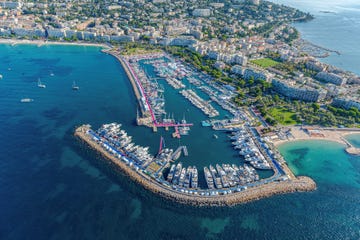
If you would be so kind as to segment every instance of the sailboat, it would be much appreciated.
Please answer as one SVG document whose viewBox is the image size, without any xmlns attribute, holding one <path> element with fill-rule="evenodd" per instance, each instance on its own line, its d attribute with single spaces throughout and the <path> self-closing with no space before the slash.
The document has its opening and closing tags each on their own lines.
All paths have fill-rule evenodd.
<svg viewBox="0 0 360 240">
<path fill-rule="evenodd" d="M 75 81 L 73 81 L 72 89 L 75 90 L 79 90 L 79 86 L 76 85 Z"/>
<path fill-rule="evenodd" d="M 38 84 L 37 84 L 39 88 L 46 88 L 46 85 L 41 82 L 40 77 L 38 80 Z"/>
</svg>

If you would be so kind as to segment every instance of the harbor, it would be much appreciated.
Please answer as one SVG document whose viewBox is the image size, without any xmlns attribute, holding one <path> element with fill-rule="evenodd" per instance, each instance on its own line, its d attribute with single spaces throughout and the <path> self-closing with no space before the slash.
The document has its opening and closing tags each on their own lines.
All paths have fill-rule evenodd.
<svg viewBox="0 0 360 240">
<path fill-rule="evenodd" d="M 102 151 L 109 153 L 135 171 L 140 176 L 144 175 L 166 190 L 176 195 L 213 196 L 219 196 L 230 195 L 254 188 L 259 188 L 277 183 L 297 181 L 297 179 L 287 167 L 285 162 L 279 154 L 261 138 L 258 134 L 249 124 L 248 114 L 244 110 L 233 105 L 231 101 L 234 89 L 214 82 L 207 76 L 162 53 L 122 56 L 115 51 L 106 50 L 121 62 L 129 78 L 138 102 L 138 108 L 136 116 L 136 124 L 153 128 L 153 132 L 158 132 L 159 127 L 168 130 L 171 126 L 175 129 L 171 136 L 180 140 L 181 136 L 191 135 L 191 129 L 192 123 L 187 123 L 184 113 L 181 121 L 175 120 L 174 113 L 168 113 L 166 105 L 168 100 L 165 96 L 170 92 L 177 93 L 183 96 L 184 101 L 188 100 L 192 105 L 208 118 L 220 117 L 218 119 L 206 120 L 201 121 L 201 128 L 208 132 L 218 132 L 211 134 L 216 142 L 220 136 L 231 148 L 233 162 L 223 161 L 213 162 L 207 165 L 202 160 L 200 164 L 191 164 L 190 159 L 183 159 L 189 155 L 188 146 L 179 144 L 176 150 L 165 146 L 165 138 L 161 135 L 158 153 L 154 155 L 149 152 L 149 148 L 136 145 L 119 124 L 115 123 L 102 125 L 98 130 L 94 131 L 86 124 L 75 132 L 84 132 L 94 143 L 90 146 L 99 145 Z M 316 189 L 316 184 L 310 179 L 311 185 L 310 189 Z M 290 187 L 291 191 L 280 188 L 280 192 L 297 191 Z M 275 195 L 278 190 L 272 190 Z M 200 128 L 194 126 L 195 130 Z M 211 102 L 215 103 L 214 107 Z"/>
<path fill-rule="evenodd" d="M 170 156 L 171 150 L 166 150 L 160 153 L 158 157 L 152 159 L 152 162 L 143 148 L 142 155 L 135 154 L 131 158 L 125 144 L 121 144 L 117 147 L 119 141 L 111 142 L 118 131 L 125 139 L 129 139 L 125 132 L 121 132 L 119 124 L 104 125 L 98 132 L 92 131 L 89 125 L 83 125 L 77 128 L 74 134 L 87 145 L 99 153 L 114 164 L 118 168 L 126 174 L 132 179 L 147 189 L 162 196 L 180 203 L 198 206 L 229 206 L 251 201 L 278 194 L 283 194 L 292 192 L 311 191 L 316 189 L 316 183 L 310 178 L 302 176 L 298 177 L 284 178 L 272 181 L 261 180 L 250 183 L 241 188 L 238 187 L 215 190 L 211 189 L 197 189 L 196 183 L 197 173 L 193 168 L 182 169 L 180 173 L 176 172 L 176 176 L 179 175 L 179 181 L 171 180 L 180 186 L 182 180 L 182 187 L 178 187 L 169 184 L 169 182 L 163 179 L 160 170 Z M 223 179 L 227 173 L 217 166 Z M 151 166 L 155 161 L 158 166 Z M 223 165 L 226 170 L 230 166 Z M 99 133 L 103 133 L 103 137 L 100 137 Z M 164 156 L 160 157 L 163 152 Z M 177 168 L 180 170 L 181 165 Z M 138 145 L 137 148 L 142 148 Z M 109 132 L 105 131 L 106 128 Z M 137 147 L 133 145 L 131 147 Z"/>
<path fill-rule="evenodd" d="M 231 101 L 234 89 L 229 86 L 213 82 L 211 78 L 172 58 L 164 53 L 120 56 L 115 49 L 106 51 L 115 56 L 121 63 L 129 78 L 138 102 L 138 108 L 136 116 L 136 123 L 153 129 L 153 132 L 158 132 L 158 127 L 167 130 L 171 127 L 175 129 L 171 136 L 180 140 L 176 150 L 165 146 L 165 138 L 160 137 L 159 151 L 155 154 L 150 154 L 148 146 L 136 145 L 118 123 L 104 124 L 98 130 L 94 131 L 88 125 L 84 125 L 77 130 L 76 134 L 82 133 L 82 139 L 91 139 L 92 142 L 86 141 L 91 146 L 97 145 L 104 151 L 112 155 L 110 159 L 123 162 L 140 176 L 144 176 L 162 187 L 168 196 L 168 190 L 176 195 L 207 196 L 219 196 L 230 195 L 269 185 L 297 181 L 297 179 L 287 167 L 285 162 L 279 154 L 270 146 L 263 139 L 249 123 L 248 114 L 242 109 L 235 106 Z M 204 164 L 203 157 L 198 158 L 200 165 L 194 164 L 180 156 L 182 152 L 186 159 L 189 154 L 186 144 L 179 145 L 181 136 L 188 137 L 191 130 L 192 123 L 187 123 L 184 113 L 181 121 L 175 120 L 174 113 L 169 113 L 166 106 L 168 101 L 167 94 L 171 91 L 183 96 L 183 101 L 188 100 L 196 109 L 204 114 L 208 119 L 201 122 L 201 128 L 205 128 L 207 132 L 213 132 L 213 138 L 216 142 L 220 136 L 231 148 L 233 162 L 229 163 L 225 160 Z M 309 178 L 308 190 L 316 188 L 316 184 Z M 297 187 L 293 188 L 289 191 L 296 191 Z M 280 192 L 288 191 L 280 188 Z M 277 193 L 278 189 L 270 191 Z M 209 118 L 219 117 L 217 120 Z"/>
</svg>

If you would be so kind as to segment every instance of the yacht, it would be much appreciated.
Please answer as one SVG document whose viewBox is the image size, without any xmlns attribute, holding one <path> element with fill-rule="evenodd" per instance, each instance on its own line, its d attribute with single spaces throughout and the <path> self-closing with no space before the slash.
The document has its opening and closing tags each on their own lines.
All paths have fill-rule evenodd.
<svg viewBox="0 0 360 240">
<path fill-rule="evenodd" d="M 33 102 L 34 100 L 30 98 L 24 98 L 20 100 L 20 102 L 25 103 Z"/>
</svg>

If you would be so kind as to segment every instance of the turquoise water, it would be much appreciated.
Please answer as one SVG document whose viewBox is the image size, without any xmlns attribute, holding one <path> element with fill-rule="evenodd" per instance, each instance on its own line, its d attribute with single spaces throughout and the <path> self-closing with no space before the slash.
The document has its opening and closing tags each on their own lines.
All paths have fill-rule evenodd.
<svg viewBox="0 0 360 240">
<path fill-rule="evenodd" d="M 289 166 L 296 175 L 307 175 L 313 178 L 318 183 L 327 183 L 347 185 L 357 188 L 360 188 L 360 178 L 359 169 L 356 167 L 355 158 L 347 154 L 344 150 L 344 146 L 334 142 L 326 141 L 320 141 L 312 140 L 310 141 L 301 141 L 285 144 L 279 147 L 280 150 L 287 161 Z"/>
<path fill-rule="evenodd" d="M 160 134 L 168 136 L 172 132 L 152 133 L 151 128 L 135 127 L 136 103 L 129 83 L 119 63 L 111 56 L 101 53 L 97 47 L 56 46 L 18 46 L 0 45 L 0 72 L 4 77 L 0 82 L 0 181 L 0 239 L 345 239 L 360 239 L 360 233 L 360 193 L 359 188 L 360 158 L 346 155 L 341 145 L 326 142 L 283 145 L 281 150 L 292 168 L 300 174 L 311 175 L 319 184 L 316 192 L 287 194 L 229 208 L 194 208 L 169 202 L 145 190 L 120 174 L 73 138 L 72 134 L 75 126 L 87 122 L 98 128 L 104 122 L 120 121 L 138 144 L 149 145 L 156 151 Z M 202 136 L 194 137 L 205 129 L 200 127 L 181 141 L 204 141 Z M 213 145 L 207 145 L 205 153 L 212 156 L 209 152 L 218 144 L 209 133 L 204 132 Z M 191 149 L 188 161 L 196 161 L 197 149 Z M 38 77 L 47 85 L 46 90 L 36 87 Z M 26 97 L 35 99 L 33 103 L 20 103 L 20 99 Z M 72 91 L 71 86 L 75 79 L 80 91 Z M 169 100 L 169 108 L 176 103 L 177 96 Z M 168 144 L 176 144 L 177 140 L 168 138 Z M 198 112 L 189 107 L 191 112 L 187 119 Z M 228 143 L 224 140 L 224 152 Z M 212 159 L 224 159 L 216 156 Z"/>
<path fill-rule="evenodd" d="M 346 136 L 346 139 L 355 147 L 360 148 L 360 134 L 353 134 Z"/>
</svg>

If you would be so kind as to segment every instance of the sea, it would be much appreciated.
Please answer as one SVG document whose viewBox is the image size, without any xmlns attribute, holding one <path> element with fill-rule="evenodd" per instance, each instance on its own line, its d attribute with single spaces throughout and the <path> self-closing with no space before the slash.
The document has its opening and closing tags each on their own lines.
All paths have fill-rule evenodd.
<svg viewBox="0 0 360 240">
<path fill-rule="evenodd" d="M 186 165 L 197 165 L 199 170 L 208 164 L 225 163 L 242 163 L 231 147 L 231 143 L 225 133 L 216 133 L 219 138 L 214 138 L 214 131 L 200 126 L 200 122 L 207 117 L 164 83 L 166 106 L 177 119 L 184 119 L 195 124 L 189 135 L 178 140 L 170 137 L 172 130 L 153 133 L 150 128 L 136 126 L 135 121 L 137 103 L 130 84 L 122 67 L 115 58 L 102 52 L 100 47 L 57 45 L 16 45 L 0 44 L 0 73 L 3 77 L 0 82 L 0 239 L 360 239 L 360 158 L 346 154 L 344 146 L 334 142 L 320 141 L 303 141 L 284 144 L 279 149 L 294 172 L 298 175 L 310 176 L 316 181 L 318 188 L 315 192 L 284 194 L 232 207 L 198 208 L 170 202 L 144 189 L 124 176 L 73 137 L 75 127 L 87 122 L 97 129 L 102 123 L 119 122 L 137 144 L 150 147 L 152 154 L 158 151 L 160 137 L 164 136 L 167 147 L 175 148 L 179 145 L 188 145 L 190 155 L 179 159 Z M 351 135 L 347 138 L 356 146 L 360 146 L 360 135 Z M 72 87 L 74 82 L 81 88 L 73 92 Z M 37 88 L 39 78 L 46 88 Z M 23 98 L 34 99 L 28 103 L 20 103 Z"/>
<path fill-rule="evenodd" d="M 359 58 L 360 60 L 360 48 L 357 46 L 360 41 L 360 1 L 356 0 L 344 0 L 340 1 L 336 0 L 271 0 L 271 2 L 287 5 L 312 14 L 316 18 L 311 21 L 303 23 L 298 23 L 292 24 L 301 32 L 301 37 L 311 42 L 326 48 L 339 52 L 340 55 L 333 53 L 328 57 L 320 60 L 326 63 L 334 65 L 338 67 L 355 73 L 360 75 Z"/>
</svg>

